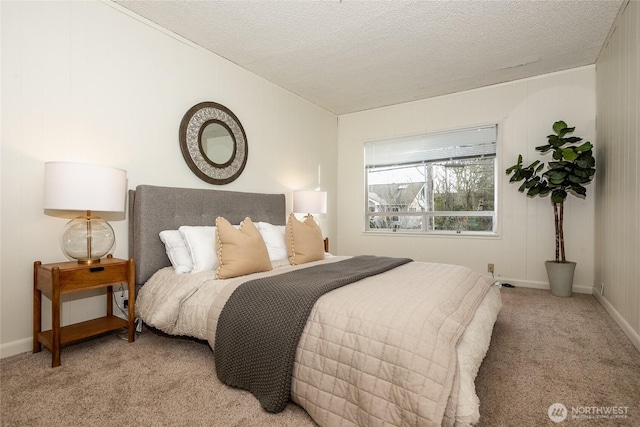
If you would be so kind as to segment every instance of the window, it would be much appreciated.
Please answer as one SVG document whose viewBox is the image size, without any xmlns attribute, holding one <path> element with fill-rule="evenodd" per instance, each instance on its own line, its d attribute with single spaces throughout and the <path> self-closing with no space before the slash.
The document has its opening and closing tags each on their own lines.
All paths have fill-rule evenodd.
<svg viewBox="0 0 640 427">
<path fill-rule="evenodd" d="M 479 234 L 496 233 L 496 211 L 495 209 L 497 124 L 454 131 L 370 142 L 365 143 L 365 180 L 367 205 L 365 227 L 366 231 L 388 231 L 408 233 L 434 233 Z"/>
</svg>

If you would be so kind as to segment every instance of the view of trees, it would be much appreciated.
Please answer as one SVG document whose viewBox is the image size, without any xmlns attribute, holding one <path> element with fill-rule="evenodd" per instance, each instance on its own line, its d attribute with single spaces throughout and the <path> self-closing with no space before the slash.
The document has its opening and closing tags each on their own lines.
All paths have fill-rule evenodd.
<svg viewBox="0 0 640 427">
<path fill-rule="evenodd" d="M 494 211 L 495 159 L 491 157 L 452 160 L 368 171 L 369 193 L 369 212 L 395 212 L 406 215 L 370 215 L 369 224 L 371 229 L 388 229 L 419 230 L 423 228 L 423 221 L 427 221 L 427 230 L 493 231 L 493 217 L 472 214 L 481 211 Z M 468 215 L 446 215 L 445 212 L 468 212 Z M 421 215 L 422 212 L 443 212 L 443 215 Z"/>
<path fill-rule="evenodd" d="M 436 165 L 434 176 L 434 211 L 494 211 L 494 175 L 495 177 L 494 158 L 489 159 L 476 159 L 458 160 Z M 492 217 L 486 216 L 441 216 L 434 218 L 434 229 L 443 230 L 493 231 Z"/>
</svg>

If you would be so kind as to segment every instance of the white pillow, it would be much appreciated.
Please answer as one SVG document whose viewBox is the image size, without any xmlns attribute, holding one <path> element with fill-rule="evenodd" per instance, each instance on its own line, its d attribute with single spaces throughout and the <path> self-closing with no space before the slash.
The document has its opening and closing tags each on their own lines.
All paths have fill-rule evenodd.
<svg viewBox="0 0 640 427">
<path fill-rule="evenodd" d="M 287 259 L 288 257 L 285 236 L 285 226 L 279 226 L 264 222 L 258 222 L 257 227 L 267 247 L 269 255 L 271 261 L 283 259 Z"/>
<path fill-rule="evenodd" d="M 178 230 L 164 230 L 159 233 L 160 239 L 164 244 L 167 255 L 174 269 L 178 274 L 187 273 L 191 271 L 193 267 L 192 257 L 188 249 L 182 236 Z"/>
<path fill-rule="evenodd" d="M 218 262 L 215 245 L 216 233 L 216 226 L 180 226 L 179 231 L 184 240 L 192 259 L 193 265 L 191 273 L 197 273 L 205 271 L 215 270 Z"/>
</svg>

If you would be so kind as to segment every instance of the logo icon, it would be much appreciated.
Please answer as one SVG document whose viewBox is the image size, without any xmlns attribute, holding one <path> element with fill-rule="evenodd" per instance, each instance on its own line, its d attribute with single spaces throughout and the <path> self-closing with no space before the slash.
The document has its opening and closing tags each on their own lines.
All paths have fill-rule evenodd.
<svg viewBox="0 0 640 427">
<path fill-rule="evenodd" d="M 568 412 L 566 406 L 561 403 L 553 403 L 548 409 L 548 415 L 551 421 L 556 422 L 554 423 L 559 423 L 563 421 L 567 418 Z"/>
</svg>

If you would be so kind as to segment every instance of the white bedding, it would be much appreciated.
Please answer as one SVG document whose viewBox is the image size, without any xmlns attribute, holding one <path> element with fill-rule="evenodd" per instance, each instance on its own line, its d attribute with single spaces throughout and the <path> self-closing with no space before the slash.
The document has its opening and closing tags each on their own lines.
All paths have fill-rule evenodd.
<svg viewBox="0 0 640 427">
<path fill-rule="evenodd" d="M 384 343 L 388 338 L 369 340 L 360 331 L 375 335 L 380 325 L 406 323 L 420 325 L 421 320 L 406 307 L 415 302 L 414 311 L 420 307 L 415 298 L 407 295 L 385 300 L 377 291 L 366 292 L 371 298 L 364 301 L 357 295 L 358 283 L 333 291 L 320 298 L 315 305 L 299 344 L 292 382 L 292 399 L 306 410 L 319 425 L 430 425 L 432 420 L 425 416 L 405 413 L 398 405 L 387 402 L 412 400 L 400 395 L 412 387 L 388 387 L 386 377 L 399 377 L 392 365 L 384 364 L 381 353 L 400 350 L 396 343 Z M 190 336 L 209 341 L 213 345 L 217 315 L 232 291 L 242 282 L 262 276 L 275 274 L 307 266 L 289 266 L 285 259 L 281 264 L 274 262 L 274 271 L 225 280 L 215 280 L 215 271 L 192 274 L 176 274 L 171 267 L 158 271 L 140 290 L 136 303 L 136 314 L 147 324 L 170 334 Z M 461 337 L 455 350 L 457 354 L 457 374 L 453 386 L 454 391 L 450 405 L 455 409 L 455 425 L 473 425 L 479 421 L 479 407 L 474 384 L 475 377 L 489 345 L 492 329 L 501 305 L 499 290 L 491 284 L 492 280 L 463 267 L 423 263 L 419 263 L 420 275 L 432 275 L 442 283 L 435 288 L 444 293 L 453 288 L 446 278 L 450 271 L 467 276 L 489 290 L 480 291 L 476 311 L 466 315 L 472 319 Z M 352 298 L 362 301 L 366 308 L 361 314 L 341 303 Z M 364 324 L 354 325 L 354 320 L 371 318 L 372 314 L 383 322 L 371 328 Z M 447 412 L 439 423 L 454 424 L 454 414 Z M 345 332 L 351 334 L 347 340 L 351 344 L 337 346 L 336 341 L 343 340 Z M 345 257 L 332 257 L 323 262 L 337 261 Z M 427 399 L 414 404 L 427 405 L 431 403 Z M 347 354 L 350 360 L 345 364 L 343 359 Z M 421 286 L 417 279 L 411 286 Z M 411 382 L 417 380 L 409 376 L 406 381 Z M 368 370 L 374 373 L 368 377 Z"/>
</svg>

